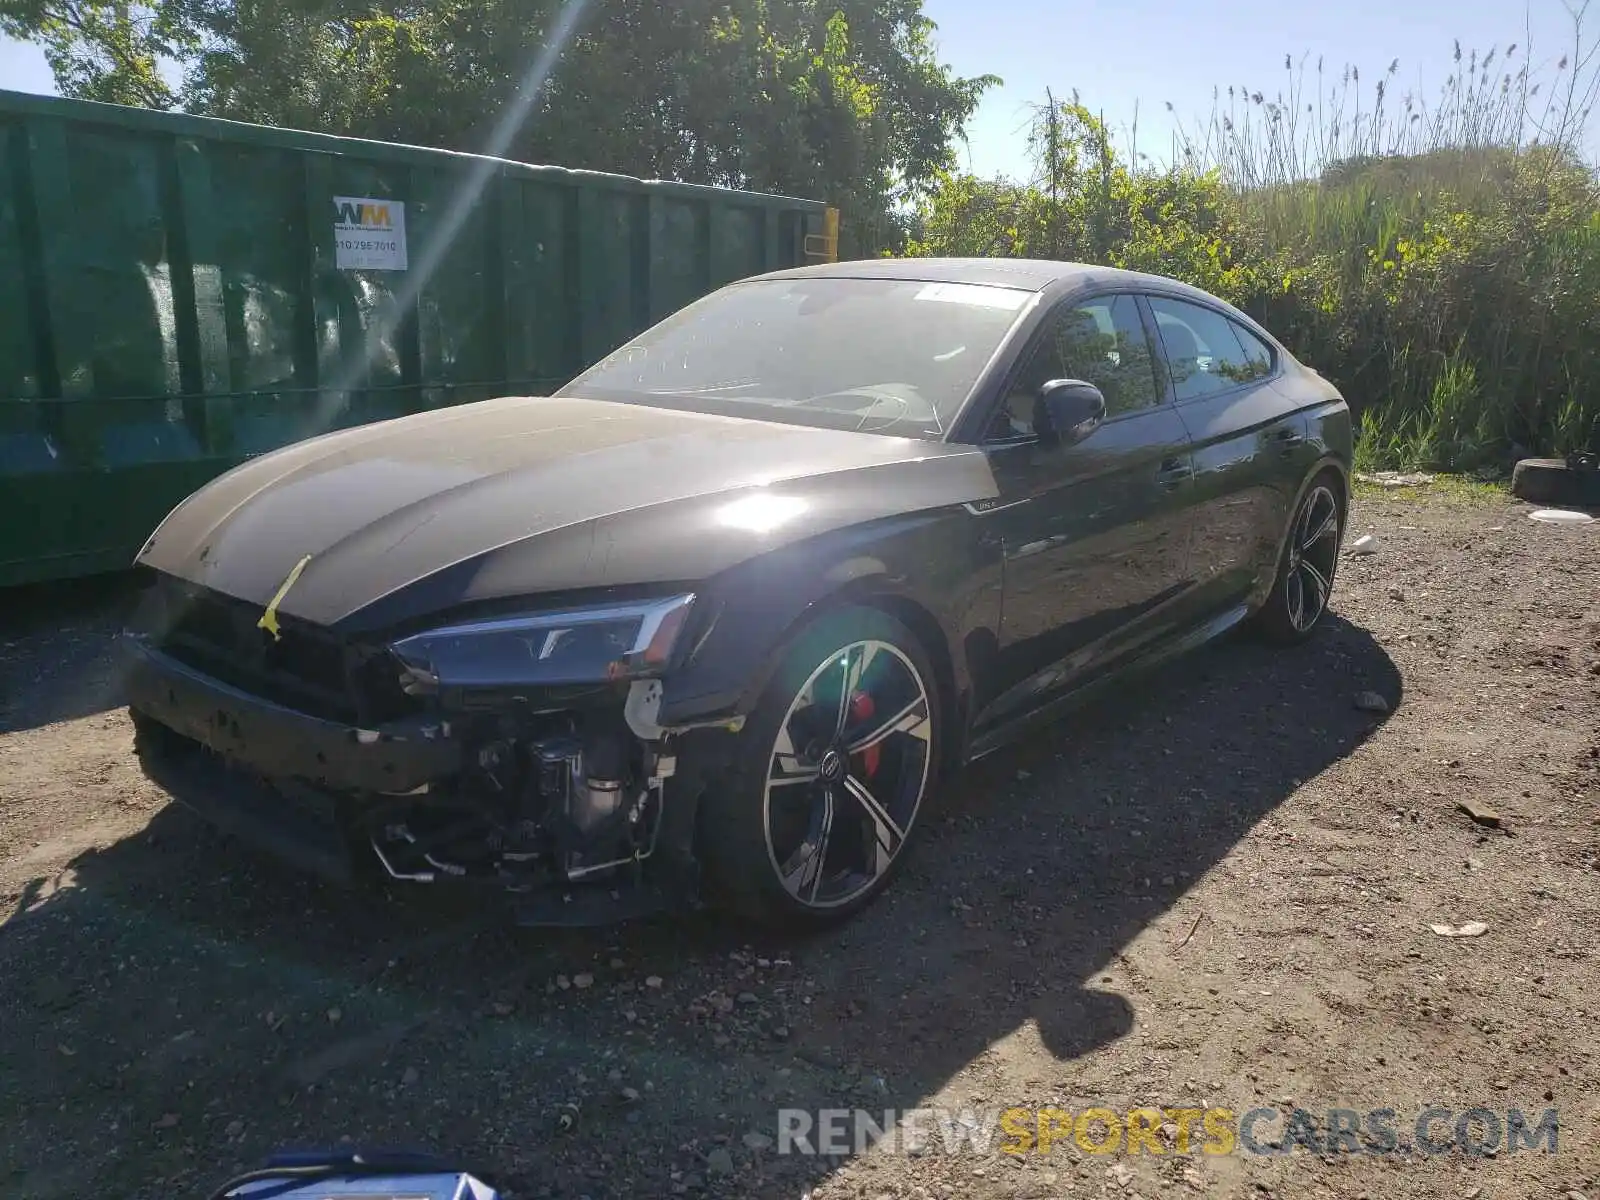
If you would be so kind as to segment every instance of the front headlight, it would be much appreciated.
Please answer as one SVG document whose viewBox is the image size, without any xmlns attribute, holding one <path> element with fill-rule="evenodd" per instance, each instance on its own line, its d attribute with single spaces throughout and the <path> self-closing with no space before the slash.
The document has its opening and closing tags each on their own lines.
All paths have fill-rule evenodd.
<svg viewBox="0 0 1600 1200">
<path fill-rule="evenodd" d="M 405 666 L 402 684 L 409 694 L 426 694 L 442 687 L 487 688 L 592 683 L 649 676 L 666 668 L 695 596 L 684 594 L 665 598 L 487 620 L 443 627 L 401 639 L 390 648 Z"/>
</svg>

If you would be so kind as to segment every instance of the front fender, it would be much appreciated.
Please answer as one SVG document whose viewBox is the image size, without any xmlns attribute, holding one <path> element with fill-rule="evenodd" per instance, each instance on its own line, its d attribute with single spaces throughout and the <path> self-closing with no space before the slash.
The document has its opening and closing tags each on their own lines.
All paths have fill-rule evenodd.
<svg viewBox="0 0 1600 1200">
<path fill-rule="evenodd" d="M 909 514 L 826 534 L 743 563 L 708 583 L 702 593 L 707 612 L 687 634 L 693 639 L 686 660 L 664 678 L 658 724 L 669 729 L 737 719 L 753 710 L 771 679 L 795 630 L 822 609 L 841 602 L 876 603 L 902 616 L 926 642 L 930 655 L 947 668 L 957 698 L 968 693 L 973 665 L 967 648 L 999 628 L 1001 551 L 980 539 L 975 522 L 963 508 Z"/>
</svg>

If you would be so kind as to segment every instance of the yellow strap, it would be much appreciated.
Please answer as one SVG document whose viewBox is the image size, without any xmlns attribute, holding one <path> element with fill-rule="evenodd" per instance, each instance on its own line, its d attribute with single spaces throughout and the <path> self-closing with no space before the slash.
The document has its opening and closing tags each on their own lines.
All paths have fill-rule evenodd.
<svg viewBox="0 0 1600 1200">
<path fill-rule="evenodd" d="M 257 623 L 257 627 L 270 633 L 275 641 L 282 639 L 277 620 L 277 608 L 298 579 L 313 556 L 307 553 L 292 569 L 264 611 L 263 615 Z"/>
</svg>

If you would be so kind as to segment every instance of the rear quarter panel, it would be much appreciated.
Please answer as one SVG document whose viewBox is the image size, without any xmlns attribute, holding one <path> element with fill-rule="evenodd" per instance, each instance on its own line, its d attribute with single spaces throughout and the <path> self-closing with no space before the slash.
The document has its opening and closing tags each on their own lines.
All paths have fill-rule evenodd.
<svg viewBox="0 0 1600 1200">
<path fill-rule="evenodd" d="M 1354 428 L 1351 410 L 1342 398 L 1327 400 L 1308 410 L 1305 415 L 1308 437 L 1319 453 L 1319 458 L 1333 461 L 1339 465 L 1348 492 L 1350 470 L 1353 462 Z"/>
<path fill-rule="evenodd" d="M 1327 472 L 1335 474 L 1346 515 L 1349 511 L 1354 438 L 1352 417 L 1348 406 L 1333 386 L 1307 369 L 1306 373 L 1321 385 L 1311 404 L 1299 412 L 1297 419 L 1303 422 L 1306 439 L 1304 451 L 1298 462 L 1298 477 L 1293 480 L 1294 491 L 1289 512 L 1296 512 L 1303 497 L 1315 479 Z M 1271 569 L 1262 571 L 1250 598 L 1252 609 L 1265 603 L 1275 579 L 1276 570 L 1289 530 L 1286 520 L 1272 548 Z"/>
</svg>

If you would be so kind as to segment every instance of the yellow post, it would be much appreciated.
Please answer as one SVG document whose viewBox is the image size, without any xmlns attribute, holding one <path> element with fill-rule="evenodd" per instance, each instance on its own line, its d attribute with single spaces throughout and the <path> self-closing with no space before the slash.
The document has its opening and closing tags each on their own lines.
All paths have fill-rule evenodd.
<svg viewBox="0 0 1600 1200">
<path fill-rule="evenodd" d="M 812 234 L 805 236 L 805 257 L 818 262 L 833 263 L 838 261 L 838 243 L 839 213 L 837 208 L 830 206 L 824 211 L 824 232 L 820 235 Z"/>
</svg>

